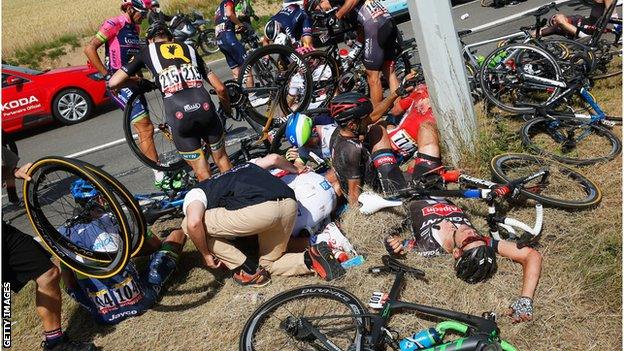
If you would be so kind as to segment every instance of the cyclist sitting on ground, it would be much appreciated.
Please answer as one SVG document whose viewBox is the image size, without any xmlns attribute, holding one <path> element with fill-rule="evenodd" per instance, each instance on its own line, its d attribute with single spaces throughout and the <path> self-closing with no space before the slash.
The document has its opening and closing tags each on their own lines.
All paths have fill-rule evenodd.
<svg viewBox="0 0 624 351">
<path fill-rule="evenodd" d="M 129 62 L 131 58 L 140 51 L 140 24 L 147 14 L 152 4 L 152 0 L 121 0 L 121 7 L 122 15 L 105 20 L 96 35 L 84 48 L 84 52 L 90 63 L 97 69 L 107 82 L 116 71 Z M 146 101 L 142 98 L 135 101 L 130 117 L 132 124 L 137 131 L 141 151 L 149 158 L 154 161 L 158 161 L 158 155 L 154 144 L 153 135 L 154 129 L 149 117 Z M 132 88 L 124 88 L 116 92 L 108 91 L 115 103 L 124 111 L 126 104 L 134 92 Z M 169 180 L 163 179 L 165 176 L 163 172 L 154 170 L 156 187 L 160 187 L 164 184 L 169 184 Z M 105 64 L 101 60 L 97 51 L 99 47 L 105 44 Z M 137 80 L 141 77 L 135 76 L 131 80 Z"/>
<path fill-rule="evenodd" d="M 232 167 L 226 152 L 224 128 L 208 93 L 203 86 L 203 80 L 208 81 L 215 89 L 220 99 L 222 110 L 227 114 L 231 114 L 227 90 L 223 84 L 191 46 L 173 41 L 173 36 L 164 22 L 156 22 L 149 28 L 147 37 L 150 42 L 131 62 L 123 66 L 110 80 L 110 87 L 115 89 L 135 81 L 128 79 L 144 67 L 148 68 L 156 79 L 156 84 L 163 96 L 166 119 L 170 127 L 174 143 L 181 156 L 190 164 L 199 180 L 207 179 L 211 174 L 209 165 L 204 155 L 201 144 L 202 140 L 209 145 L 214 160 L 220 171 L 224 171 Z"/>
<path fill-rule="evenodd" d="M 398 30 L 389 13 L 382 3 L 376 0 L 338 0 L 336 1 L 329 1 L 332 6 L 340 5 L 339 9 L 332 15 L 336 18 L 330 18 L 330 23 L 339 20 L 346 20 L 354 24 L 359 23 L 359 42 L 364 42 L 364 50 L 363 63 L 366 69 L 371 100 L 375 105 L 383 100 L 383 89 L 381 81 L 381 72 L 389 82 L 390 91 L 398 89 L 399 83 L 394 70 L 395 61 L 400 53 L 400 46 L 398 42 Z M 321 3 L 322 8 L 328 7 Z"/>
<path fill-rule="evenodd" d="M 62 330 L 61 319 L 61 310 L 62 304 L 61 291 L 59 286 L 60 274 L 58 267 L 51 261 L 49 252 L 34 240 L 32 236 L 22 232 L 8 223 L 3 218 L 1 230 L 2 248 L 2 275 L 3 287 L 17 293 L 31 280 L 35 281 L 34 293 L 35 297 L 36 312 L 41 320 L 44 338 L 43 347 L 44 351 L 92 351 L 96 350 L 95 344 L 70 341 L 67 336 Z M 26 180 L 31 180 L 27 173 L 30 163 L 18 167 L 19 157 L 7 148 L 2 145 L 2 180 L 6 181 L 9 176 Z"/>
<path fill-rule="evenodd" d="M 164 285 L 175 269 L 178 256 L 182 251 L 186 238 L 182 230 L 178 229 L 171 232 L 169 236 L 162 242 L 148 230 L 147 236 L 139 255 L 151 255 L 148 271 L 140 275 L 133 262 L 129 262 L 121 273 L 106 279 L 96 279 L 83 276 L 67 268 L 63 268 L 62 275 L 68 294 L 90 312 L 97 323 L 116 324 L 129 317 L 140 315 L 149 309 L 157 300 Z M 79 179 L 71 184 L 71 192 L 76 203 L 86 212 L 84 218 L 70 226 L 65 226 L 58 229 L 59 233 L 65 236 L 78 245 L 98 252 L 117 251 L 120 238 L 116 231 L 117 226 L 111 216 L 102 208 L 99 192 L 86 181 Z"/>
<path fill-rule="evenodd" d="M 515 243 L 504 240 L 495 240 L 489 237 L 482 237 L 473 226 L 462 209 L 447 200 L 439 198 L 427 198 L 412 201 L 409 205 L 409 209 L 413 239 L 405 241 L 400 237 L 395 235 L 387 237 L 385 241 L 386 247 L 391 254 L 402 254 L 412 250 L 425 257 L 431 257 L 450 252 L 455 260 L 454 265 L 457 277 L 469 283 L 476 283 L 484 281 L 491 277 L 497 269 L 496 258 L 497 253 L 522 265 L 523 269 L 523 284 L 520 297 L 511 303 L 509 313 L 514 322 L 531 321 L 533 312 L 533 298 L 540 276 L 542 259 L 540 253 L 531 247 L 520 247 Z"/>
<path fill-rule="evenodd" d="M 265 36 L 262 40 L 264 46 L 272 42 L 275 42 L 280 34 L 286 35 L 289 40 L 287 43 L 279 43 L 284 45 L 293 44 L 289 41 L 294 41 L 304 47 L 312 47 L 312 30 L 311 19 L 307 12 L 309 10 L 304 7 L 310 3 L 306 0 L 299 0 L 293 1 L 289 0 L 285 0 L 282 8 L 278 13 L 271 17 L 264 28 Z"/>
<path fill-rule="evenodd" d="M 593 3 L 591 7 L 591 11 L 589 16 L 575 15 L 567 16 L 561 13 L 558 13 L 551 17 L 548 26 L 541 29 L 540 33 L 542 36 L 546 36 L 554 34 L 560 34 L 574 37 L 578 37 L 581 33 L 579 30 L 580 27 L 586 25 L 594 25 L 600 17 L 604 15 L 608 9 L 615 0 L 593 0 Z"/>
<path fill-rule="evenodd" d="M 274 275 L 293 276 L 317 272 L 322 279 L 330 280 L 344 274 L 344 270 L 333 256 L 331 250 L 325 242 L 314 245 L 302 253 L 285 253 L 297 216 L 297 204 L 293 190 L 266 170 L 261 158 L 254 163 L 247 162 L 201 182 L 186 195 L 183 206 L 185 217 L 181 226 L 194 243 L 208 267 L 217 268 L 215 257 L 234 273 L 233 278 L 236 283 L 243 285 L 263 286 L 270 282 L 269 274 Z M 229 240 L 258 234 L 259 252 L 259 261 L 255 262 L 233 246 Z M 292 172 L 298 171 L 286 161 L 282 168 Z"/>
</svg>

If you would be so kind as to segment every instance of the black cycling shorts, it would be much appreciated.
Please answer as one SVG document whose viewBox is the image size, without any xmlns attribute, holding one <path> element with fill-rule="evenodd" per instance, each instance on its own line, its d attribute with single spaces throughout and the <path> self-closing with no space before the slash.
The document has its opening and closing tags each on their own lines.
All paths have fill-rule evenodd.
<svg viewBox="0 0 624 351">
<path fill-rule="evenodd" d="M 363 63 L 366 69 L 380 71 L 385 63 L 389 61 L 393 62 L 397 59 L 400 53 L 400 47 L 398 44 L 398 31 L 396 25 L 391 21 L 387 21 L 376 29 L 372 23 L 369 25 L 373 28 L 366 28 L 368 23 L 364 25 L 365 29 L 365 39 Z"/>
<path fill-rule="evenodd" d="M 2 226 L 2 282 L 10 282 L 11 286 L 11 290 L 17 293 L 31 280 L 35 280 L 54 266 L 50 258 L 50 254 L 30 236 L 3 221 Z"/>
<path fill-rule="evenodd" d="M 211 150 L 217 150 L 223 146 L 224 138 L 224 129 L 220 120 L 216 112 L 215 107 L 205 89 L 201 88 L 194 88 L 180 91 L 169 97 L 165 98 L 165 110 L 168 122 L 172 129 L 172 134 L 174 143 L 181 156 L 187 160 L 194 160 L 198 158 L 202 155 L 201 148 L 201 140 L 210 145 Z"/>
</svg>

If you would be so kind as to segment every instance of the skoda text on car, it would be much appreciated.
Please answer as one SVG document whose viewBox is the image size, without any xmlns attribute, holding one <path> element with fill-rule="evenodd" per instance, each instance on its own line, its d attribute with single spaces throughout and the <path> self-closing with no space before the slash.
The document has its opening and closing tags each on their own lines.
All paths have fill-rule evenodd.
<svg viewBox="0 0 624 351">
<path fill-rule="evenodd" d="M 9 133 L 17 132 L 35 125 L 50 122 L 53 118 L 66 125 L 77 123 L 87 119 L 92 114 L 94 107 L 106 103 L 109 99 L 106 94 L 105 83 L 100 78 L 96 70 L 87 66 L 77 66 L 61 68 L 48 71 L 39 71 L 22 67 L 11 66 L 2 64 L 2 130 Z"/>
</svg>

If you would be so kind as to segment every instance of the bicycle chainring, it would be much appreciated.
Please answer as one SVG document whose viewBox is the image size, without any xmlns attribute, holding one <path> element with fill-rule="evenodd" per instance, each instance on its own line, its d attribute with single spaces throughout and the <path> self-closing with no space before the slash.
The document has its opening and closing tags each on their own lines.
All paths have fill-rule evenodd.
<svg viewBox="0 0 624 351">
<path fill-rule="evenodd" d="M 241 86 L 236 81 L 232 80 L 228 80 L 224 82 L 224 84 L 228 93 L 231 107 L 235 107 L 234 108 L 243 106 L 248 100 L 247 94 L 243 93 Z"/>
</svg>

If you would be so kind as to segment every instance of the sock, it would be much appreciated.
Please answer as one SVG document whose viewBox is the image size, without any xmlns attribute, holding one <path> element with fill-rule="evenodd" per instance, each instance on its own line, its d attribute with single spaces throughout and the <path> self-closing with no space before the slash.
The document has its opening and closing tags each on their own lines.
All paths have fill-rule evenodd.
<svg viewBox="0 0 624 351">
<path fill-rule="evenodd" d="M 156 182 L 161 182 L 164 178 L 164 172 L 156 170 L 153 170 L 154 174 L 154 178 Z"/>
<path fill-rule="evenodd" d="M 442 166 L 441 159 L 440 157 L 436 157 L 421 153 L 418 153 L 418 155 L 415 159 L 414 167 L 407 171 L 412 174 L 412 181 L 416 181 L 420 179 L 424 175 L 433 171 L 434 171 Z"/>
<path fill-rule="evenodd" d="M 304 253 L 304 263 L 308 269 L 312 270 L 312 266 L 313 264 L 312 260 L 308 251 L 306 250 Z"/>
<path fill-rule="evenodd" d="M 47 348 L 53 348 L 57 345 L 64 341 L 64 334 L 61 328 L 60 328 L 50 331 L 44 331 L 44 336 Z"/>
<path fill-rule="evenodd" d="M 378 172 L 382 188 L 384 195 L 389 195 L 394 193 L 399 189 L 404 189 L 406 185 L 405 179 L 397 163 L 397 161 L 391 149 L 383 149 L 376 151 L 371 155 L 374 166 Z"/>
<path fill-rule="evenodd" d="M 241 270 L 248 274 L 252 275 L 256 273 L 258 268 L 258 263 L 251 261 L 248 257 L 245 262 L 240 266 L 233 271 L 236 271 Z"/>
</svg>

